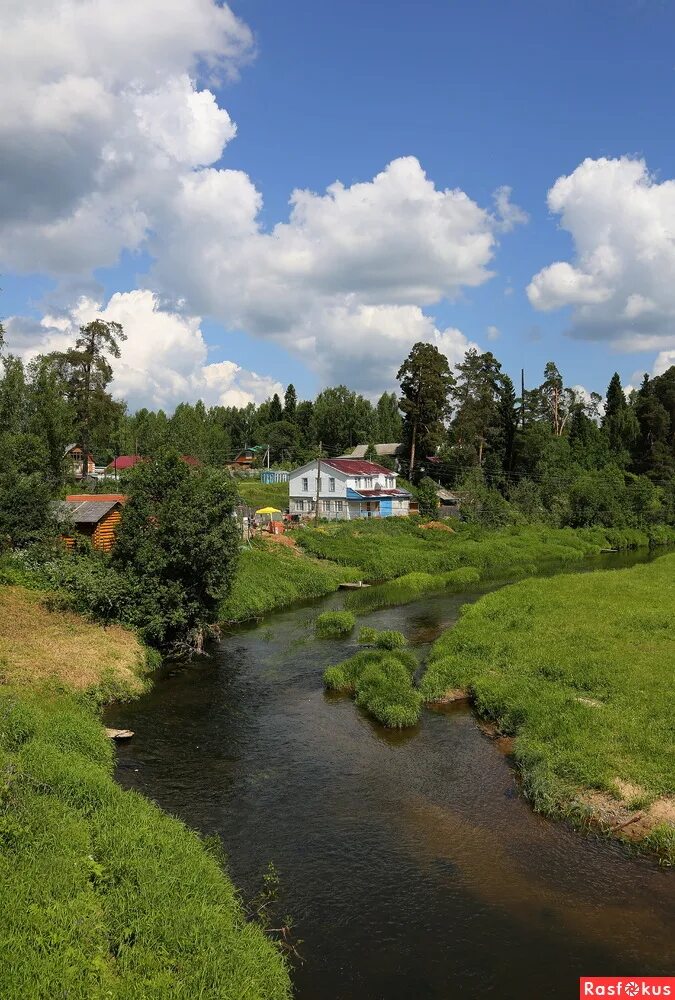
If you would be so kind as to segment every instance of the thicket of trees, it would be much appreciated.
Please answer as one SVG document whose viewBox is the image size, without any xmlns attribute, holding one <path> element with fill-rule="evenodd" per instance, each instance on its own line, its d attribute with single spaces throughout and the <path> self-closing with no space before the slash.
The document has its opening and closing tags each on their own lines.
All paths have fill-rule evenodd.
<svg viewBox="0 0 675 1000">
<path fill-rule="evenodd" d="M 271 463 L 291 467 L 317 456 L 320 441 L 325 455 L 339 455 L 364 442 L 373 456 L 375 443 L 404 442 L 404 474 L 418 484 L 425 476 L 466 493 L 466 513 L 492 523 L 507 518 L 509 504 L 525 518 L 572 525 L 630 523 L 673 518 L 675 470 L 675 366 L 656 378 L 647 377 L 627 400 L 617 373 L 609 381 L 605 404 L 598 393 L 582 399 L 567 385 L 554 362 L 547 363 L 539 384 L 519 395 L 494 353 L 470 350 L 454 370 L 433 344 L 417 343 L 399 369 L 400 395 L 384 391 L 375 405 L 346 386 L 327 387 L 313 400 L 299 400 L 294 385 L 258 406 L 230 407 L 183 403 L 171 414 L 144 408 L 131 415 L 110 393 L 112 367 L 125 334 L 119 325 L 98 320 L 82 328 L 71 349 L 38 358 L 25 367 L 18 358 L 4 354 L 0 376 L 0 537 L 10 544 L 26 544 L 43 531 L 51 499 L 64 481 L 63 451 L 68 442 L 89 443 L 98 462 L 105 463 L 118 454 L 163 455 L 167 450 L 195 456 L 208 466 L 220 468 L 246 446 L 269 445 Z"/>
</svg>

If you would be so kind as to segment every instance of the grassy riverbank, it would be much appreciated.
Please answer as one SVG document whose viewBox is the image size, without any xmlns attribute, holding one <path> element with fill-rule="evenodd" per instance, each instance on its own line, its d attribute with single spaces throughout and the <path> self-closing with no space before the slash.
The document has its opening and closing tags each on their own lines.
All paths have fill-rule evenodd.
<svg viewBox="0 0 675 1000">
<path fill-rule="evenodd" d="M 563 564 L 577 562 L 606 548 L 624 549 L 675 541 L 675 528 L 657 526 L 649 531 L 630 529 L 553 529 L 535 526 L 511 527 L 495 531 L 454 521 L 452 532 L 424 528 L 418 519 L 391 518 L 324 525 L 317 529 L 305 529 L 297 532 L 297 541 L 304 551 L 316 557 L 359 569 L 364 580 L 385 581 L 411 573 L 439 574 L 465 567 L 474 567 L 485 580 L 515 574 L 529 575 L 546 562 Z"/>
<path fill-rule="evenodd" d="M 221 607 L 219 619 L 222 624 L 230 624 L 256 618 L 299 601 L 320 597 L 337 590 L 341 582 L 359 578 L 356 571 L 328 561 L 319 561 L 272 541 L 259 540 L 241 552 L 237 572 L 231 593 Z"/>
<path fill-rule="evenodd" d="M 137 694 L 145 685 L 146 652 L 133 635 L 119 628 L 102 628 L 69 614 L 48 612 L 37 594 L 14 586 L 0 589 L 0 952 L 0 994 L 4 1000 L 45 1000 L 68 995 L 75 1000 L 163 1000 L 167 998 L 272 998 L 281 1000 L 289 995 L 288 973 L 277 951 L 256 925 L 246 922 L 234 886 L 199 837 L 140 795 L 122 790 L 113 780 L 113 749 L 95 712 L 101 697 Z"/>
<path fill-rule="evenodd" d="M 513 753 L 523 775 L 525 789 L 537 810 L 593 820 L 634 840 L 646 840 L 665 860 L 675 864 L 675 750 L 672 727 L 675 711 L 675 555 L 666 555 L 652 563 L 625 570 L 524 581 L 495 592 L 466 607 L 458 624 L 435 643 L 420 690 L 427 701 L 443 699 L 449 691 L 469 690 L 479 713 L 494 722 L 502 733 L 515 737 Z"/>
</svg>

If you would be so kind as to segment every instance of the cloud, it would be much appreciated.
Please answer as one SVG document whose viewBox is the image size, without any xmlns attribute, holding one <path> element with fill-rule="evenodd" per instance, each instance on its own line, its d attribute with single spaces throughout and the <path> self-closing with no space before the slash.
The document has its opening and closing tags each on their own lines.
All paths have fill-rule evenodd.
<svg viewBox="0 0 675 1000">
<path fill-rule="evenodd" d="M 570 233 L 574 242 L 573 260 L 555 262 L 534 276 L 526 291 L 531 303 L 537 309 L 546 311 L 568 306 L 573 308 L 571 333 L 574 337 L 608 341 L 620 351 L 675 349 L 675 280 L 675 180 L 659 181 L 650 173 L 644 160 L 623 157 L 618 159 L 587 159 L 568 176 L 560 176 L 548 193 L 549 209 L 560 217 L 561 227 Z"/>
<path fill-rule="evenodd" d="M 6 271 L 45 273 L 80 288 L 96 268 L 115 265 L 122 251 L 147 251 L 155 262 L 143 281 L 178 324 L 188 316 L 207 316 L 226 327 L 281 344 L 328 383 L 343 380 L 369 394 L 379 391 L 417 339 L 443 343 L 452 357 L 467 340 L 459 330 L 439 330 L 428 310 L 441 301 L 452 301 L 490 279 L 500 237 L 528 218 L 512 201 L 509 186 L 496 190 L 493 208 L 481 206 L 460 189 L 437 187 L 413 155 L 394 159 L 373 177 L 348 186 L 337 180 L 324 191 L 294 190 L 290 197 L 288 218 L 267 230 L 261 222 L 262 196 L 246 173 L 219 165 L 237 127 L 216 98 L 218 81 L 235 75 L 255 51 L 251 32 L 226 6 L 212 0 L 54 0 L 7 0 L 0 9 L 0 79 L 7 113 L 0 120 L 0 265 Z M 128 374 L 130 392 L 137 398 L 142 386 Z M 161 389 L 150 380 L 147 393 L 155 400 Z M 58 327 L 41 326 L 47 340 Z M 167 337 L 176 328 L 163 320 Z M 224 369 L 213 378 L 221 385 Z"/>
<path fill-rule="evenodd" d="M 236 130 L 227 112 L 219 107 L 210 89 L 197 90 L 196 76 L 207 74 L 213 81 L 236 74 L 238 67 L 252 56 L 253 42 L 250 30 L 226 7 L 209 0 L 142 0 L 30 0 L 6 0 L 0 11 L 0 85 L 3 95 L 3 113 L 0 119 L 0 259 L 6 269 L 66 274 L 114 264 L 122 250 L 141 247 L 153 224 L 155 213 L 171 200 L 183 174 L 195 167 L 217 161 Z"/>
<path fill-rule="evenodd" d="M 162 309 L 156 296 L 146 289 L 113 294 L 106 306 L 91 299 L 81 298 L 73 309 L 58 315 L 47 315 L 39 323 L 12 317 L 6 323 L 8 348 L 28 360 L 39 353 L 64 349 L 71 345 L 80 325 L 98 318 L 121 323 L 128 339 L 121 344 L 121 358 L 113 361 L 114 378 L 112 388 L 116 396 L 127 400 L 132 410 L 144 405 L 172 410 L 178 402 L 202 399 L 208 405 L 245 405 L 250 402 L 260 403 L 275 392 L 284 392 L 281 384 L 272 378 L 248 371 L 231 361 L 208 362 L 207 347 L 201 331 L 199 318 L 180 314 Z"/>
<path fill-rule="evenodd" d="M 489 325 L 486 330 L 487 339 L 492 342 L 497 340 L 502 335 L 498 327 L 494 325 Z"/>
<path fill-rule="evenodd" d="M 326 382 L 344 381 L 372 395 L 387 382 L 415 341 L 441 339 L 454 358 L 458 344 L 469 344 L 460 331 L 437 331 L 433 318 L 422 310 L 444 299 L 456 299 L 464 288 L 477 286 L 489 280 L 501 222 L 461 191 L 437 189 L 414 157 L 406 157 L 393 161 L 371 180 L 346 187 L 337 181 L 322 194 L 304 190 L 292 193 L 290 219 L 265 233 L 258 220 L 263 201 L 248 176 L 239 171 L 207 169 L 185 179 L 172 209 L 156 234 L 156 261 L 151 280 L 164 293 L 177 287 L 198 312 L 218 318 L 226 327 L 243 329 L 256 336 L 268 338 L 296 353 Z"/>
</svg>

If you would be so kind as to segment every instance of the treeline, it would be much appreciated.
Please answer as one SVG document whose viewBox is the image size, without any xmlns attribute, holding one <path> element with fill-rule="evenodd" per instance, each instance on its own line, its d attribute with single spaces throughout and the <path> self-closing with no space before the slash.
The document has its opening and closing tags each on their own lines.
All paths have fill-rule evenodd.
<svg viewBox="0 0 675 1000">
<path fill-rule="evenodd" d="M 401 472 L 417 485 L 425 478 L 462 492 L 465 516 L 489 523 L 506 524 L 512 516 L 564 526 L 641 524 L 675 519 L 675 366 L 656 378 L 647 377 L 627 399 L 617 373 L 612 376 L 604 398 L 596 393 L 580 395 L 567 385 L 554 362 L 547 363 L 540 384 L 519 393 L 493 353 L 470 350 L 454 370 L 433 344 L 416 343 L 398 372 L 401 393 L 383 392 L 376 404 L 344 386 L 324 388 L 313 400 L 298 400 L 294 385 L 260 405 L 206 407 L 202 402 L 179 404 L 173 414 L 144 408 L 132 414 L 110 392 L 113 363 L 125 334 L 119 325 L 98 320 L 83 327 L 69 350 L 42 356 L 25 367 L 17 357 L 5 356 L 0 384 L 0 535 L 15 542 L 39 529 L 47 502 L 65 481 L 64 447 L 72 441 L 89 448 L 101 465 L 119 454 L 163 455 L 167 450 L 194 456 L 208 466 L 221 468 L 246 447 L 263 445 L 272 465 L 294 467 L 322 452 L 330 457 L 348 452 L 356 445 L 402 441 Z"/>
<path fill-rule="evenodd" d="M 452 372 L 445 357 L 432 344 L 416 344 L 398 373 L 402 391 L 400 406 L 404 413 L 403 440 L 412 480 L 427 475 L 462 492 L 464 516 L 490 524 L 506 524 L 516 516 L 524 520 L 563 526 L 637 526 L 675 519 L 675 366 L 656 378 L 645 376 L 640 387 L 626 398 L 618 373 L 611 377 L 604 402 L 599 394 L 582 395 L 566 385 L 555 363 L 547 363 L 541 384 L 517 396 L 513 383 L 493 354 L 470 350 Z"/>
</svg>

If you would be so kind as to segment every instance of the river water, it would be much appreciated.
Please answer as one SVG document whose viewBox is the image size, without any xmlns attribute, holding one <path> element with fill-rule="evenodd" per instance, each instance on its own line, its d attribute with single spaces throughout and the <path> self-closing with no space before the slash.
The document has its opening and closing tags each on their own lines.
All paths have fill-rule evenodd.
<svg viewBox="0 0 675 1000">
<path fill-rule="evenodd" d="M 652 861 L 633 857 L 621 845 L 579 833 L 533 813 L 519 791 L 516 773 L 497 745 L 482 733 L 466 705 L 425 712 L 417 729 L 395 734 L 374 724 L 348 700 L 323 693 L 322 671 L 355 650 L 354 640 L 314 640 L 311 623 L 318 610 L 341 606 L 340 594 L 323 601 L 281 612 L 225 638 L 213 655 L 183 667 L 165 667 L 151 692 L 138 702 L 109 709 L 107 723 L 132 728 L 137 735 L 119 750 L 118 780 L 125 786 L 137 788 L 197 830 L 222 835 L 232 876 L 245 895 L 253 896 L 269 860 L 274 862 L 282 879 L 284 911 L 292 914 L 304 962 L 292 971 L 297 1000 L 424 1000 L 434 998 L 569 998 L 577 996 L 579 975 L 664 975 L 675 971 L 675 880 Z M 402 630 L 423 656 L 429 643 L 456 620 L 461 605 L 477 595 L 433 596 L 401 608 L 382 610 L 361 618 L 359 623 Z M 625 555 L 589 561 L 585 568 L 626 565 L 644 557 Z"/>
</svg>

